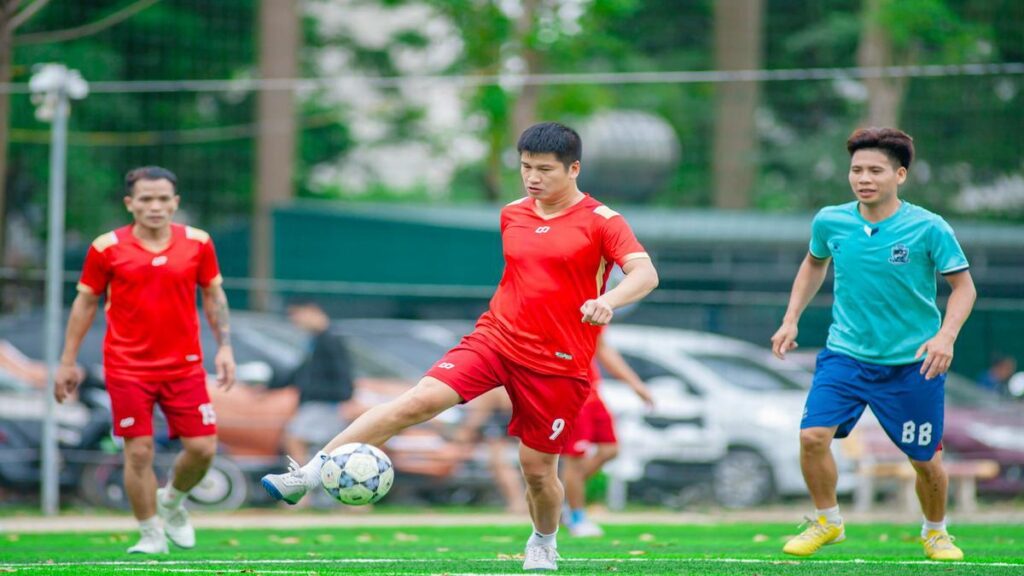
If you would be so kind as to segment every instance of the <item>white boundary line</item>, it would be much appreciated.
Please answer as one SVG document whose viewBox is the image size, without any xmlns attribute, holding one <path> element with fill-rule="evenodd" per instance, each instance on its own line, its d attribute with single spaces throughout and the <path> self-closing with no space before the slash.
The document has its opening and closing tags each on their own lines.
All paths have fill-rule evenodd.
<svg viewBox="0 0 1024 576">
<path fill-rule="evenodd" d="M 332 565 L 415 564 L 437 564 L 455 562 L 519 562 L 518 558 L 436 558 L 414 559 L 355 558 L 279 559 L 251 560 L 240 559 L 206 560 L 198 558 L 189 560 L 172 560 L 54 562 L 0 562 L 0 569 L 65 568 L 96 567 L 109 566 L 143 568 L 173 567 L 195 564 L 220 565 L 260 565 L 281 566 L 314 564 L 319 566 Z M 804 560 L 780 558 L 774 559 L 742 558 L 667 558 L 561 558 L 560 563 L 673 563 L 686 564 L 709 563 L 715 564 L 782 565 L 880 565 L 965 567 L 969 566 L 1003 568 L 1024 568 L 1024 563 L 1000 562 L 957 562 L 926 560 L 829 559 L 812 559 Z M 211 571 L 223 571 L 223 569 L 211 569 Z"/>
</svg>

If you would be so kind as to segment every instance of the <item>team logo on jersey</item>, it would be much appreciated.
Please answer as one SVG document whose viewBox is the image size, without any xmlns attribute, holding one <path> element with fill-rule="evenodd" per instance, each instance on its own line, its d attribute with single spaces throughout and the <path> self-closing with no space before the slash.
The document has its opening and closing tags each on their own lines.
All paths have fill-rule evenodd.
<svg viewBox="0 0 1024 576">
<path fill-rule="evenodd" d="M 836 254 L 840 253 L 841 249 L 841 245 L 839 241 L 835 240 L 829 241 L 829 248 L 831 253 Z"/>
<path fill-rule="evenodd" d="M 166 255 L 160 255 L 162 256 L 157 256 L 153 258 L 151 262 L 152 266 L 161 266 L 167 263 L 168 259 Z"/>
<path fill-rule="evenodd" d="M 437 365 L 438 368 L 449 370 L 454 368 L 455 366 L 456 365 L 450 362 L 442 362 Z"/>
<path fill-rule="evenodd" d="M 135 421 L 134 417 L 127 417 L 122 419 L 119 423 L 121 428 L 126 428 L 132 426 L 135 422 Z"/>
<path fill-rule="evenodd" d="M 551 226 L 539 226 L 535 231 L 535 233 L 540 234 L 544 234 L 549 232 L 551 228 L 549 227 Z"/>
<path fill-rule="evenodd" d="M 892 247 L 890 259 L 889 257 L 889 262 L 896 265 L 900 265 L 909 263 L 909 249 L 903 244 L 897 244 Z"/>
</svg>

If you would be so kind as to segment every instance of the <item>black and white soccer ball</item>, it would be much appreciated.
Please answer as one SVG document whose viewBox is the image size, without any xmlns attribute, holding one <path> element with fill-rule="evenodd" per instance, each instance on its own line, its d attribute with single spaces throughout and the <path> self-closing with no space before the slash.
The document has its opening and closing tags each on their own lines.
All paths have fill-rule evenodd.
<svg viewBox="0 0 1024 576">
<path fill-rule="evenodd" d="M 376 447 L 365 443 L 349 443 L 334 449 L 321 468 L 321 482 L 327 493 L 340 502 L 350 505 L 363 505 L 375 503 L 385 496 L 391 488 L 394 480 L 394 469 L 390 458 L 382 451 Z"/>
</svg>

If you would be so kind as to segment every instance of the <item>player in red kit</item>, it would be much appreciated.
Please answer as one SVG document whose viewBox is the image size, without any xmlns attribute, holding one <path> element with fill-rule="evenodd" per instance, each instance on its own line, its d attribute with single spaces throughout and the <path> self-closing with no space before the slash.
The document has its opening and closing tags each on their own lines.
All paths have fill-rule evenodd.
<svg viewBox="0 0 1024 576">
<path fill-rule="evenodd" d="M 457 404 L 467 402 L 497 386 L 505 386 L 514 408 L 509 433 L 520 438 L 520 459 L 534 531 L 527 543 L 524 569 L 556 570 L 556 533 L 564 493 L 557 475 L 558 456 L 589 391 L 588 371 L 601 327 L 611 321 L 615 308 L 640 300 L 658 285 L 657 273 L 649 257 L 622 216 L 577 189 L 576 180 L 580 170 L 581 142 L 575 130 L 556 123 L 542 123 L 525 129 L 518 142 L 525 196 L 501 209 L 500 224 L 505 270 L 488 309 L 479 319 L 475 329 L 435 364 L 413 389 L 391 402 L 370 409 L 334 438 L 304 467 L 294 463 L 291 472 L 264 476 L 263 485 L 274 498 L 295 504 L 309 489 L 320 485 L 319 470 L 328 453 L 347 442 L 364 442 L 380 446 L 400 430 L 424 421 Z M 612 265 L 619 264 L 627 276 L 614 289 L 604 292 Z"/>
<path fill-rule="evenodd" d="M 55 396 L 60 402 L 73 393 L 80 382 L 80 373 L 75 366 L 78 349 L 93 320 L 101 295 L 106 297 L 107 330 L 104 345 L 104 373 L 112 408 L 114 434 L 124 438 L 124 483 L 134 514 L 140 524 L 141 539 L 127 551 L 131 553 L 167 553 L 167 538 L 180 547 L 191 548 L 195 543 L 195 534 L 182 503 L 188 492 L 205 476 L 216 451 L 215 415 L 208 395 L 199 340 L 199 321 L 196 304 L 196 287 L 201 290 L 204 310 L 218 342 L 215 363 L 219 385 L 229 389 L 234 381 L 235 363 L 230 343 L 228 306 L 212 241 L 206 232 L 170 221 L 179 204 L 174 173 L 152 165 L 127 172 L 125 205 L 135 222 L 102 235 L 95 240 L 88 251 L 67 327 L 64 349 L 55 379 Z M 154 404 L 158 404 L 166 417 L 172 437 L 180 437 L 183 445 L 167 486 L 158 490 L 153 468 L 154 448 L 152 418 Z"/>
<path fill-rule="evenodd" d="M 566 504 L 563 510 L 563 520 L 573 537 L 598 537 L 603 535 L 603 530 L 585 515 L 585 482 L 618 454 L 618 445 L 613 419 L 598 391 L 601 378 L 600 367 L 604 368 L 609 375 L 627 384 L 649 409 L 654 406 L 653 398 L 649 390 L 641 379 L 616 349 L 605 342 L 604 337 L 599 337 L 597 350 L 590 372 L 591 391 L 577 418 L 577 423 L 564 445 L 562 453 L 563 459 L 562 479 L 565 486 Z"/>
</svg>

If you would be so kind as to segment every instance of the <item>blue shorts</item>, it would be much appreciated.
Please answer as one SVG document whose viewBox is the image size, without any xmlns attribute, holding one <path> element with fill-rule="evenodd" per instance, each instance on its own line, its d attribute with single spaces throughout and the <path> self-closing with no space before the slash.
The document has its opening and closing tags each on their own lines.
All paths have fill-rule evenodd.
<svg viewBox="0 0 1024 576">
<path fill-rule="evenodd" d="M 927 381 L 919 371 L 922 363 L 892 366 L 867 363 L 825 348 L 818 356 L 813 384 L 806 401 L 801 428 L 838 426 L 834 437 L 841 438 L 848 436 L 863 413 L 866 405 L 870 407 L 889 438 L 911 459 L 929 462 L 940 445 L 944 422 L 944 392 L 945 374 Z"/>
</svg>

